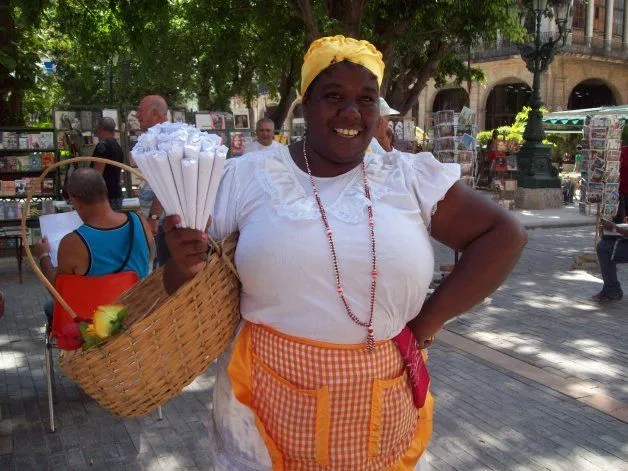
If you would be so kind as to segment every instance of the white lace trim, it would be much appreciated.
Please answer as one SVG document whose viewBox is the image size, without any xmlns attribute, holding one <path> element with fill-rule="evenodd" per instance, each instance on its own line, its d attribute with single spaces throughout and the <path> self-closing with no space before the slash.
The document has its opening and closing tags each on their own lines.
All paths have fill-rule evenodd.
<svg viewBox="0 0 628 471">
<path fill-rule="evenodd" d="M 277 152 L 267 156 L 263 159 L 259 159 L 255 172 L 260 184 L 271 200 L 271 205 L 279 216 L 285 218 L 293 220 L 316 219 L 321 216 L 313 198 L 306 193 L 296 176 L 291 162 L 285 159 L 291 159 L 288 148 L 284 147 Z M 360 172 L 356 170 L 349 182 L 333 204 L 326 208 L 327 213 L 344 222 L 351 224 L 356 224 L 367 219 L 367 201 L 360 176 Z M 390 191 L 389 187 L 386 183 L 390 166 L 385 164 L 383 160 L 372 154 L 366 156 L 366 167 L 373 203 Z"/>
</svg>

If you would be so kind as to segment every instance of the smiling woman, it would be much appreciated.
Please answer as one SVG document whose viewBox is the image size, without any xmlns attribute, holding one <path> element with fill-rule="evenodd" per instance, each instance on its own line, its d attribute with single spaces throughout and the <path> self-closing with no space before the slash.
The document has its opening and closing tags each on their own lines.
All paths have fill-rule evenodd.
<svg viewBox="0 0 628 471">
<path fill-rule="evenodd" d="M 349 469 L 416 470 L 431 435 L 433 400 L 429 388 L 425 349 L 446 321 L 466 311 L 499 286 L 514 265 L 527 238 L 522 228 L 509 214 L 462 184 L 428 153 L 410 155 L 394 151 L 382 155 L 366 152 L 379 120 L 379 90 L 384 70 L 381 54 L 369 42 L 338 36 L 315 40 L 304 59 L 301 87 L 307 130 L 304 140 L 285 147 L 258 152 L 228 161 L 220 186 L 209 232 L 215 240 L 240 231 L 235 261 L 242 284 L 240 305 L 243 322 L 230 349 L 218 359 L 210 430 L 215 470 Z M 206 234 L 176 227 L 178 216 L 165 218 L 166 239 L 173 256 L 164 269 L 164 283 L 171 293 L 202 269 L 207 251 Z M 434 266 L 430 235 L 464 254 L 453 272 L 426 302 Z"/>
<path fill-rule="evenodd" d="M 312 160 L 312 170 L 316 176 L 337 176 L 353 168 L 363 160 L 365 151 L 373 137 L 379 118 L 379 92 L 378 81 L 374 74 L 364 67 L 350 62 L 343 61 L 330 66 L 315 79 L 307 90 L 303 100 L 305 119 L 308 124 L 306 138 Z M 305 170 L 302 146 L 296 146 L 290 150 L 294 160 L 301 169 Z"/>
</svg>

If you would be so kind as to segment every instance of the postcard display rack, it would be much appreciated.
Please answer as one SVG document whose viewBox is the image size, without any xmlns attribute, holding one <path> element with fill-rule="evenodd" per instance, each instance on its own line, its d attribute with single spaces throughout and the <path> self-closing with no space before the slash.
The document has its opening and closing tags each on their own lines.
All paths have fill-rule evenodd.
<svg viewBox="0 0 628 471">
<path fill-rule="evenodd" d="M 234 109 L 232 113 L 217 111 L 200 111 L 195 114 L 195 124 L 198 129 L 221 136 L 222 140 L 222 144 L 229 148 L 229 157 L 236 157 L 244 154 L 253 141 L 250 123 L 249 113 L 249 109 Z"/>
<path fill-rule="evenodd" d="M 27 222 L 30 228 L 28 232 L 29 244 L 38 236 L 38 217 L 43 214 L 50 214 L 55 212 L 53 203 L 58 187 L 58 178 L 55 172 L 43 181 L 27 209 L 23 208 L 26 194 L 36 182 L 43 170 L 58 160 L 59 156 L 56 146 L 55 131 L 51 128 L 34 128 L 6 127 L 0 129 L 0 236 L 8 235 L 10 231 L 15 231 L 22 217 L 22 212 L 26 210 L 28 214 Z M 2 237 L 0 241 L 0 249 L 15 248 L 11 245 L 16 243 L 16 239 L 9 239 Z"/>
<path fill-rule="evenodd" d="M 585 183 L 583 185 L 585 189 L 584 202 L 596 206 L 597 224 L 599 234 L 599 228 L 600 218 L 613 219 L 617 213 L 619 201 L 619 181 L 621 134 L 622 129 L 618 115 L 587 116 L 583 130 L 583 167 L 582 176 Z"/>
<path fill-rule="evenodd" d="M 414 153 L 416 144 L 416 126 L 414 118 L 402 116 L 390 116 L 388 125 L 395 137 L 394 146 L 397 149 L 403 152 L 407 152 Z"/>
<path fill-rule="evenodd" d="M 476 139 L 477 131 L 474 114 L 471 109 L 464 107 L 459 114 L 450 109 L 437 112 L 431 114 L 433 134 L 433 153 L 438 160 L 443 163 L 458 163 L 461 167 L 461 181 L 474 188 L 475 182 L 477 151 Z"/>
</svg>

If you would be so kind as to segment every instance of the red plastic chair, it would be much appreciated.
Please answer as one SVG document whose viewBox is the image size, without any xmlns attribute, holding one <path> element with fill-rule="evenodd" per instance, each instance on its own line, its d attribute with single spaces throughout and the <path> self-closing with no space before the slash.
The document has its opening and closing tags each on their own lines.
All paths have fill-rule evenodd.
<svg viewBox="0 0 628 471">
<path fill-rule="evenodd" d="M 124 292 L 134 285 L 139 279 L 138 275 L 130 270 L 118 273 L 94 277 L 75 275 L 57 275 L 55 282 L 55 287 L 62 297 L 80 318 L 91 319 L 97 307 L 101 305 L 112 304 Z M 75 323 L 73 318 L 55 298 L 52 325 L 46 325 L 45 346 L 45 359 L 51 432 L 55 432 L 54 417 L 54 400 L 55 392 L 52 355 L 51 349 L 56 347 L 65 350 L 72 349 L 71 344 L 77 341 L 68 334 L 67 325 Z"/>
<path fill-rule="evenodd" d="M 118 273 L 94 277 L 75 275 L 60 275 L 56 277 L 55 286 L 63 298 L 79 317 L 83 319 L 91 319 L 98 306 L 112 304 L 125 291 L 135 284 L 140 279 L 134 271 L 126 271 Z M 65 311 L 59 302 L 55 299 L 54 303 L 53 320 L 51 332 L 51 338 L 56 338 L 58 347 L 65 350 L 66 336 L 63 329 L 67 324 L 75 323 L 73 317 Z"/>
</svg>

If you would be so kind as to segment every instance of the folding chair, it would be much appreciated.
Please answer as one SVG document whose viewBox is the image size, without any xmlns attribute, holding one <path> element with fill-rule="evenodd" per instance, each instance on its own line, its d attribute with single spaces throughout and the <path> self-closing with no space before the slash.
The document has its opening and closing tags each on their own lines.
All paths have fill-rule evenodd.
<svg viewBox="0 0 628 471">
<path fill-rule="evenodd" d="M 55 281 L 55 287 L 62 297 L 80 318 L 91 319 L 97 307 L 101 305 L 112 304 L 125 291 L 135 284 L 140 279 L 135 272 L 126 271 L 118 273 L 95 277 L 75 275 L 58 275 Z M 74 319 L 65 310 L 57 300 L 55 299 L 52 324 L 46 323 L 45 336 L 45 364 L 51 432 L 55 431 L 54 415 L 55 389 L 52 348 L 66 349 L 72 340 L 65 335 L 63 328 L 69 323 L 73 323 Z M 158 417 L 160 421 L 163 417 L 161 407 L 158 407 Z"/>
</svg>

